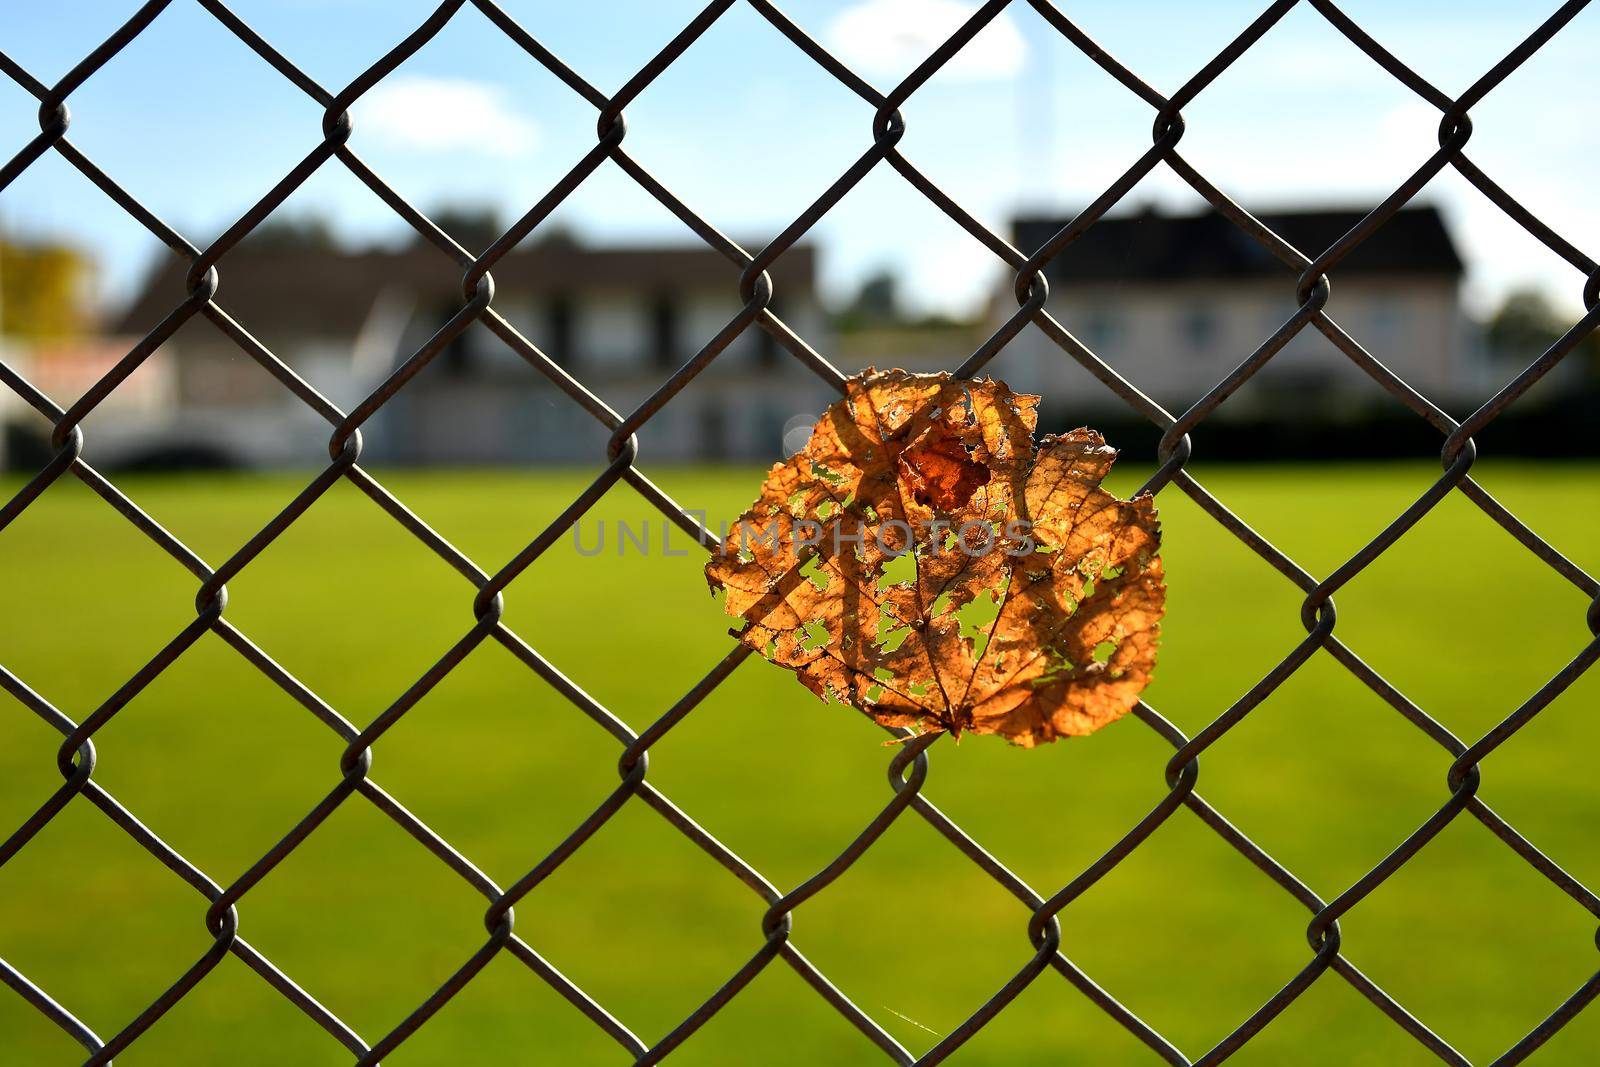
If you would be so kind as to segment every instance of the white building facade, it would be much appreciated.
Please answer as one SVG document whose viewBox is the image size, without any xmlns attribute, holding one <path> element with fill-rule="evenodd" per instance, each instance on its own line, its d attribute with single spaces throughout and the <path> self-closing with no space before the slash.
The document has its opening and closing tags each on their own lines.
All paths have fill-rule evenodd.
<svg viewBox="0 0 1600 1067">
<path fill-rule="evenodd" d="M 495 267 L 495 309 L 533 344 L 625 417 L 739 314 L 739 268 L 713 251 L 699 248 L 588 248 L 564 243 L 515 252 Z M 224 259 L 217 302 L 276 355 L 347 411 L 415 351 L 461 306 L 458 274 L 429 249 L 351 254 L 305 249 L 252 249 L 247 244 Z M 363 430 L 365 460 L 412 464 L 603 463 L 608 430 L 482 323 L 475 323 L 386 404 Z M 145 444 L 215 449 L 223 460 L 253 466 L 295 465 L 325 459 L 328 428 L 209 323 L 191 323 L 153 357 L 177 367 L 176 403 L 166 418 L 144 426 Z M 797 415 L 818 413 L 832 398 L 831 391 L 767 332 L 754 323 L 639 432 L 644 461 L 770 461 L 780 458 L 785 424 Z M 773 264 L 774 309 L 795 333 L 825 347 L 827 322 L 815 300 L 813 251 L 801 245 Z M 181 296 L 181 269 L 175 265 L 158 275 L 120 323 L 124 333 L 147 331 Z"/>
<path fill-rule="evenodd" d="M 1193 404 L 1257 349 L 1294 314 L 1297 275 L 1217 214 L 1169 216 L 1147 213 L 1099 221 L 1047 267 L 1050 312 L 1097 356 L 1176 416 Z M 1481 387 L 1484 375 L 1482 355 L 1460 306 L 1461 262 L 1436 210 L 1406 209 L 1331 270 L 1331 295 L 1325 310 L 1341 328 L 1408 383 L 1435 402 L 1448 403 Z M 1382 389 L 1320 332 L 1308 325 L 1216 413 L 1220 418 L 1313 412 L 1323 417 L 1366 413 L 1386 402 Z M 1031 328 L 1019 335 L 1002 358 L 1015 386 L 1042 393 L 1048 408 L 1073 414 L 1126 409 L 1124 403 L 1039 331 Z M 1314 211 L 1261 216 L 1261 221 L 1313 256 L 1361 220 L 1361 212 Z M 1025 252 L 1041 246 L 1067 219 L 1022 219 L 1014 224 L 1014 239 Z M 1016 307 L 1009 291 L 995 304 L 996 323 Z"/>
</svg>

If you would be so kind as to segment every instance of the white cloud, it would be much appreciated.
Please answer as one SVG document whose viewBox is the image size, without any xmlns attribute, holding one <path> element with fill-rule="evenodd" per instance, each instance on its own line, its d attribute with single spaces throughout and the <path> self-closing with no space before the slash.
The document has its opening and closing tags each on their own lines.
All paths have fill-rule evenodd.
<svg viewBox="0 0 1600 1067">
<path fill-rule="evenodd" d="M 962 26 L 977 9 L 977 4 L 958 0 L 863 0 L 835 17 L 828 28 L 828 46 L 843 61 L 864 75 L 898 80 L 906 75 Z M 968 81 L 1007 79 L 1021 72 L 1027 50 L 1022 34 L 1008 14 L 1003 13 L 990 22 L 941 69 L 942 76 Z"/>
<path fill-rule="evenodd" d="M 370 134 L 388 145 L 423 152 L 469 152 L 504 158 L 526 157 L 538 144 L 538 128 L 533 121 L 515 111 L 504 88 L 472 79 L 412 75 L 388 78 L 358 100 L 352 110 L 357 139 Z"/>
</svg>

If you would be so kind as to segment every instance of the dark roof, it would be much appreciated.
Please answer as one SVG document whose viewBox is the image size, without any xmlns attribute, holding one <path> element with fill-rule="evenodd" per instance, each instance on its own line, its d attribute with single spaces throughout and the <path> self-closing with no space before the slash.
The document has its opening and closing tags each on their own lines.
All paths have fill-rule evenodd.
<svg viewBox="0 0 1600 1067">
<path fill-rule="evenodd" d="M 1167 215 L 1151 212 L 1100 219 L 1064 249 L 1046 268 L 1047 278 L 1101 281 L 1168 280 L 1287 275 L 1291 270 L 1242 230 L 1215 211 L 1188 215 Z M 1460 275 L 1463 265 L 1436 207 L 1405 207 L 1356 247 L 1332 272 L 1332 277 L 1359 275 Z M 1360 222 L 1366 212 L 1359 210 L 1309 210 L 1260 214 L 1256 218 L 1310 258 L 1314 258 Z M 1071 220 L 1024 217 L 1013 221 L 1013 241 L 1024 253 L 1031 254 Z"/>
<path fill-rule="evenodd" d="M 347 337 L 359 331 L 380 292 L 400 289 L 426 309 L 459 303 L 461 272 L 432 247 L 352 252 L 315 247 L 253 246 L 247 241 L 220 260 L 218 303 L 249 329 L 277 336 L 292 333 Z M 736 299 L 740 269 L 711 248 L 688 246 L 598 248 L 552 242 L 509 254 L 492 270 L 498 301 L 600 292 L 638 292 L 647 294 L 716 290 Z M 188 263 L 167 255 L 114 326 L 120 332 L 143 334 L 184 301 Z M 769 268 L 779 302 L 785 292 L 810 295 L 814 287 L 815 257 L 812 247 L 801 243 L 785 253 Z"/>
</svg>

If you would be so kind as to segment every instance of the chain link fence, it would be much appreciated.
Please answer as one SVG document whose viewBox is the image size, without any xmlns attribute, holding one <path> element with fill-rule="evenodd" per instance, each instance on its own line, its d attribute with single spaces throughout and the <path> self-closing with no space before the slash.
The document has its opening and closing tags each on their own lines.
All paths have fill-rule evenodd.
<svg viewBox="0 0 1600 1067">
<path fill-rule="evenodd" d="M 364 1064 L 374 1064 L 403 1044 L 501 952 L 518 959 L 640 1064 L 658 1063 L 781 959 L 892 1063 L 936 1063 L 950 1056 L 1032 984 L 1053 972 L 1146 1046 L 1152 1062 L 1214 1064 L 1230 1058 L 1329 971 L 1441 1062 L 1466 1067 L 1468 1060 L 1362 972 L 1344 951 L 1338 922 L 1462 814 L 1472 817 L 1560 892 L 1600 918 L 1600 899 L 1504 820 L 1479 796 L 1479 762 L 1515 735 L 1600 658 L 1597 638 L 1490 731 L 1471 743 L 1454 736 L 1347 648 L 1335 633 L 1334 595 L 1452 492 L 1463 495 L 1591 602 L 1586 624 L 1600 634 L 1600 584 L 1527 527 L 1471 477 L 1477 435 L 1567 356 L 1600 322 L 1600 266 L 1509 194 L 1467 156 L 1472 108 L 1555 35 L 1587 4 L 1570 0 L 1454 99 L 1428 82 L 1328 0 L 1305 2 L 1413 95 L 1440 111 L 1437 150 L 1355 227 L 1327 249 L 1293 248 L 1200 174 L 1180 153 L 1185 109 L 1298 2 L 1278 0 L 1170 97 L 1157 91 L 1095 43 L 1049 0 L 1027 0 L 1051 28 L 1153 110 L 1152 146 L 1088 207 L 1038 249 L 1018 249 L 980 223 L 898 150 L 910 98 L 1009 3 L 991 0 L 887 94 L 864 81 L 767 0 L 747 3 L 808 58 L 876 110 L 861 156 L 771 243 L 753 254 L 727 238 L 628 154 L 623 110 L 739 0 L 713 1 L 612 96 L 599 91 L 490 0 L 447 1 L 378 62 L 337 93 L 318 84 L 218 0 L 193 1 L 324 110 L 320 143 L 209 247 L 197 248 L 126 192 L 69 139 L 69 97 L 141 34 L 173 0 L 152 0 L 52 86 L 0 53 L 0 71 L 39 100 L 40 133 L 0 168 L 0 191 L 47 152 L 56 152 L 165 245 L 189 261 L 188 295 L 108 373 L 65 411 L 3 363 L 0 381 L 53 424 L 53 457 L 0 511 L 2 529 L 64 475 L 79 479 L 199 581 L 195 618 L 86 719 L 74 721 L 0 665 L 0 685 L 62 735 L 57 762 L 64 784 L 0 845 L 2 866 L 80 795 L 204 899 L 210 948 L 118 1032 L 102 1035 L 3 959 L 0 980 L 88 1051 L 87 1064 L 109 1064 L 232 954 Z M 1143 703 L 1136 717 L 1171 746 L 1164 798 L 1100 858 L 1065 886 L 1044 893 L 1020 880 L 939 809 L 927 795 L 929 735 L 898 745 L 888 766 L 891 798 L 842 853 L 802 884 L 782 890 L 707 832 L 648 780 L 648 752 L 750 655 L 738 645 L 659 719 L 637 732 L 573 684 L 502 621 L 503 590 L 620 481 L 707 547 L 717 540 L 645 475 L 635 433 L 748 328 L 760 329 L 831 386 L 844 376 L 775 314 L 769 268 L 871 171 L 887 165 L 1012 271 L 1017 309 L 954 373 L 974 376 L 1030 323 L 1162 433 L 1159 468 L 1145 488 L 1184 494 L 1303 593 L 1304 639 L 1231 707 L 1191 738 Z M 1452 168 L 1522 228 L 1582 274 L 1585 313 L 1564 336 L 1462 422 L 1451 418 L 1374 357 L 1325 312 L 1331 277 L 1346 256 L 1446 168 Z M 1192 433 L 1297 333 L 1316 329 L 1381 387 L 1439 433 L 1443 471 L 1435 483 L 1344 564 L 1318 579 L 1243 522 L 1186 471 Z M 94 779 L 97 733 L 208 630 L 346 743 L 328 794 L 235 882 L 222 886 L 171 848 Z M 1196 792 L 1200 756 L 1321 649 L 1452 757 L 1444 803 L 1391 853 L 1332 900 L 1323 899 Z M 1173 415 L 1139 392 L 1046 310 L 1045 266 L 1158 167 L 1166 167 L 1284 266 L 1298 309 L 1189 410 Z M 611 162 L 725 258 L 743 305 L 738 314 L 634 411 L 619 414 L 523 336 L 494 308 L 493 268 L 604 163 Z M 1307 961 L 1295 975 L 1211 1050 L 1181 1050 L 1101 987 L 1063 952 L 1059 915 L 1169 819 L 1195 817 L 1309 912 Z M 363 425 L 472 323 L 481 323 L 611 432 L 603 473 L 507 565 L 490 573 L 453 547 L 360 465 Z M 329 462 L 283 510 L 219 565 L 204 561 L 81 458 L 84 419 L 187 320 L 204 316 L 330 427 Z M 476 647 L 496 641 L 617 740 L 619 785 L 589 817 L 511 886 L 499 886 L 368 777 L 372 746 Z M 475 626 L 366 727 L 347 722 L 226 618 L 227 584 L 341 479 L 351 483 L 475 587 Z M 479 256 L 468 252 L 400 195 L 351 150 L 349 108 L 470 5 L 596 110 L 596 141 L 555 186 Z M 352 411 L 341 410 L 264 346 L 215 299 L 227 254 L 323 165 L 344 166 L 462 273 L 460 309 Z M 370 803 L 485 898 L 485 943 L 390 1033 L 360 1035 L 239 934 L 239 907 L 253 889 L 344 803 Z M 517 932 L 513 908 L 630 802 L 651 808 L 766 903 L 748 962 L 669 1033 L 649 1043 L 567 978 Z M 794 911 L 835 882 L 900 817 L 921 818 L 1021 904 L 1032 953 L 982 1007 L 916 1057 L 813 965 L 790 937 Z M 1600 995 L 1598 972 L 1493 1062 L 1521 1063 Z"/>
</svg>

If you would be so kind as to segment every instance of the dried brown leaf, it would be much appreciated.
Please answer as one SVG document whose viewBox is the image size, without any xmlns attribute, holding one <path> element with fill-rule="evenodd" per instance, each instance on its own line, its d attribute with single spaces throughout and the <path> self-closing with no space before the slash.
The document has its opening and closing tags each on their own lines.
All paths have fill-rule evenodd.
<svg viewBox="0 0 1600 1067">
<path fill-rule="evenodd" d="M 773 662 L 788 668 L 817 695 L 853 705 L 884 725 L 962 733 L 998 733 L 1023 747 L 1093 731 L 1130 710 L 1153 671 L 1165 596 L 1155 507 L 1148 493 L 1124 502 L 1100 487 L 1117 453 L 1092 429 L 1033 441 L 1038 397 L 1014 393 L 1001 381 L 871 370 L 849 380 L 847 395 L 822 415 L 805 449 L 770 470 L 759 498 L 734 527 L 705 570 L 713 590 L 726 590 L 725 610 L 745 624 L 735 635 Z M 907 552 L 915 565 L 912 576 L 896 582 L 885 571 Z"/>
</svg>

